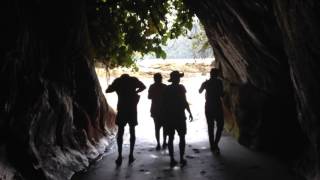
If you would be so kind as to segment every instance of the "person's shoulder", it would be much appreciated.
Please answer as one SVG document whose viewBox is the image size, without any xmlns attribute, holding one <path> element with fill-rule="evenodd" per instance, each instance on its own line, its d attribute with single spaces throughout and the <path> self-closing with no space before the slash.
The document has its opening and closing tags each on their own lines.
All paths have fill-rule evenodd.
<svg viewBox="0 0 320 180">
<path fill-rule="evenodd" d="M 210 78 L 208 81 L 208 83 L 216 83 L 219 82 L 217 83 L 222 82 L 219 78 L 218 78 Z"/>
<path fill-rule="evenodd" d="M 166 85 L 165 88 L 165 89 L 169 89 L 170 87 L 170 85 Z"/>
<path fill-rule="evenodd" d="M 113 80 L 112 84 L 117 84 L 122 80 L 119 78 L 120 77 L 116 78 Z"/>
<path fill-rule="evenodd" d="M 159 84 L 161 85 L 161 87 L 165 88 L 169 85 L 167 85 L 163 83 Z"/>
<path fill-rule="evenodd" d="M 181 91 L 186 92 L 186 89 L 184 85 L 183 84 L 179 84 L 179 86 L 178 86 Z"/>
<path fill-rule="evenodd" d="M 141 81 L 136 77 L 132 76 L 130 79 L 130 81 L 135 83 L 138 84 L 143 84 L 142 81 Z"/>
<path fill-rule="evenodd" d="M 156 84 L 152 84 L 149 86 L 149 90 L 153 89 L 155 85 Z"/>
<path fill-rule="evenodd" d="M 203 85 L 207 85 L 209 83 L 210 79 L 208 80 L 209 79 L 205 80 L 202 84 Z"/>
<path fill-rule="evenodd" d="M 220 84 L 224 83 L 223 82 L 221 78 L 217 78 L 215 79 L 217 83 L 218 82 Z"/>
<path fill-rule="evenodd" d="M 132 76 L 131 75 L 129 79 L 132 81 L 141 81 L 136 77 Z"/>
<path fill-rule="evenodd" d="M 166 85 L 165 88 L 166 91 L 169 91 L 175 87 L 171 84 L 170 85 Z"/>
</svg>

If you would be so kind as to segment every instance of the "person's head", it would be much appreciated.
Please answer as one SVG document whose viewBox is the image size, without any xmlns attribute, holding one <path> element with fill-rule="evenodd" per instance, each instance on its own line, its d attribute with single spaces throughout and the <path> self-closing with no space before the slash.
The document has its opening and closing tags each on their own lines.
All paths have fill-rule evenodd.
<svg viewBox="0 0 320 180">
<path fill-rule="evenodd" d="M 163 82 L 162 81 L 162 75 L 159 73 L 155 73 L 153 77 L 154 78 L 154 82 L 159 83 Z"/>
<path fill-rule="evenodd" d="M 219 73 L 219 69 L 215 68 L 212 68 L 210 72 L 210 77 L 212 78 L 216 78 L 217 77 Z"/>
<path fill-rule="evenodd" d="M 184 76 L 184 73 L 180 73 L 179 71 L 172 71 L 170 74 L 170 79 L 168 81 L 173 83 L 177 83 L 177 85 L 180 81 L 180 78 Z"/>
<path fill-rule="evenodd" d="M 122 79 L 126 79 L 130 77 L 129 74 L 123 74 L 119 77 Z"/>
</svg>

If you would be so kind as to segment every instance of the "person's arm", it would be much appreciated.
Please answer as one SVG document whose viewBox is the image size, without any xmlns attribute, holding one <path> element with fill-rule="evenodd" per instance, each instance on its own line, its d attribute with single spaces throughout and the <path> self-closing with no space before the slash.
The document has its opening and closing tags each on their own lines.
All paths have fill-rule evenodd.
<svg viewBox="0 0 320 180">
<path fill-rule="evenodd" d="M 182 85 L 183 89 L 183 92 L 184 90 L 183 95 L 185 97 L 183 97 L 185 101 L 185 109 L 188 111 L 189 115 L 189 119 L 191 123 L 193 120 L 193 116 L 190 109 L 189 104 L 187 101 L 186 95 L 186 91 L 184 87 Z"/>
<path fill-rule="evenodd" d="M 146 89 L 146 87 L 142 82 L 137 79 L 137 86 L 136 93 L 137 93 L 141 92 Z"/>
<path fill-rule="evenodd" d="M 203 82 L 199 90 L 199 93 L 202 93 L 205 88 L 206 81 L 204 82 Z"/>
<path fill-rule="evenodd" d="M 117 80 L 113 81 L 113 82 L 110 86 L 109 85 L 105 92 L 108 93 L 110 93 L 116 91 L 116 86 L 117 82 L 116 84 Z"/>
<path fill-rule="evenodd" d="M 190 104 L 186 103 L 187 104 L 186 107 L 187 110 L 189 114 L 189 119 L 191 123 L 193 120 L 193 116 L 190 109 L 189 105 Z"/>
<path fill-rule="evenodd" d="M 116 90 L 111 86 L 109 86 L 106 90 L 105 92 L 108 93 L 114 92 Z"/>
<path fill-rule="evenodd" d="M 152 87 L 154 86 L 151 85 L 148 90 L 148 99 L 152 99 L 153 98 L 153 94 Z"/>
</svg>

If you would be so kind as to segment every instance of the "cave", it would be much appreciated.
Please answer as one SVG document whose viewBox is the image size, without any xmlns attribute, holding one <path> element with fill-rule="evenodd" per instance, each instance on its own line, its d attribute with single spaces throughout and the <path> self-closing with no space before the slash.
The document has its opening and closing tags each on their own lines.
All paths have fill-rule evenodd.
<svg viewBox="0 0 320 180">
<path fill-rule="evenodd" d="M 6 171 L 14 171 L 13 179 L 70 179 L 73 173 L 85 169 L 109 148 L 115 133 L 115 112 L 107 103 L 95 73 L 92 52 L 92 35 L 88 26 L 91 19 L 87 17 L 88 8 L 93 1 L 79 1 L 71 0 L 62 4 L 55 1 L 28 1 L 9 0 L 2 2 L 1 19 L 2 24 L 0 56 L 0 78 L 3 85 L 0 91 L 0 129 L 2 168 Z M 204 27 L 210 43 L 215 54 L 216 62 L 215 66 L 220 68 L 223 76 L 226 94 L 223 99 L 226 125 L 234 124 L 229 130 L 240 143 L 248 148 L 268 153 L 285 161 L 298 174 L 306 179 L 315 180 L 320 178 L 320 161 L 319 108 L 320 56 L 320 35 L 319 12 L 320 2 L 313 0 L 270 1 L 260 0 L 239 1 L 235 0 L 184 0 L 185 5 L 197 15 Z"/>
</svg>

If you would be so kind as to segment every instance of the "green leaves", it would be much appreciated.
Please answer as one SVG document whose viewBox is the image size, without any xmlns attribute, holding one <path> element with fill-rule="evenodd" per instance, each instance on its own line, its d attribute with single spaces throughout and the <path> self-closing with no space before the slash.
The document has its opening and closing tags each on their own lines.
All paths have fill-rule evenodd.
<svg viewBox="0 0 320 180">
<path fill-rule="evenodd" d="M 166 58 L 166 53 L 162 50 L 161 45 L 165 45 L 168 39 L 177 37 L 185 33 L 187 29 L 192 29 L 192 18 L 193 14 L 184 5 L 182 0 L 97 0 L 94 2 L 88 3 L 88 9 L 87 13 L 89 25 L 89 31 L 91 38 L 96 61 L 100 61 L 106 64 L 110 67 L 119 66 L 132 66 L 135 62 L 133 55 L 136 51 L 143 55 L 150 53 L 155 53 L 157 58 Z"/>
</svg>

